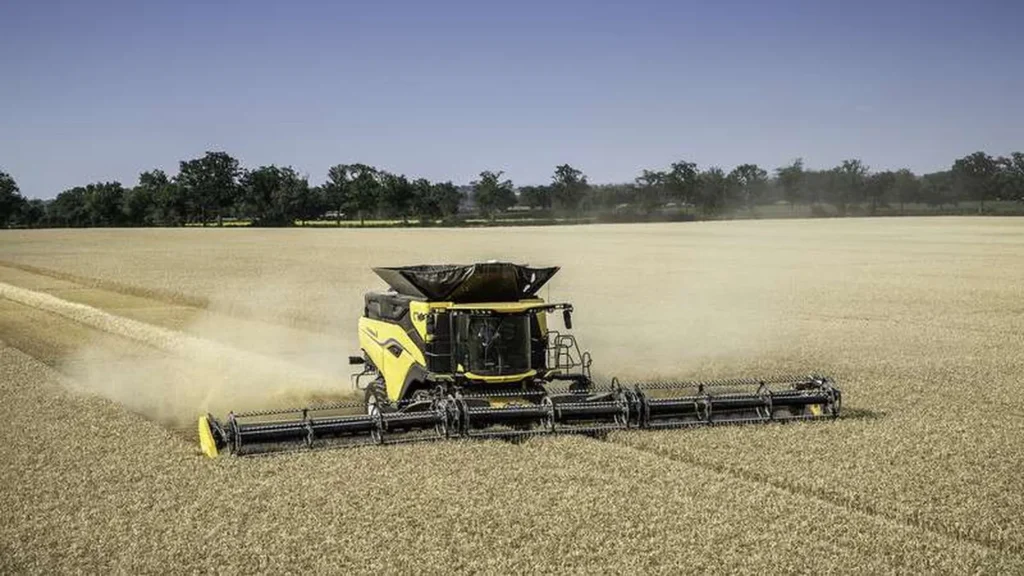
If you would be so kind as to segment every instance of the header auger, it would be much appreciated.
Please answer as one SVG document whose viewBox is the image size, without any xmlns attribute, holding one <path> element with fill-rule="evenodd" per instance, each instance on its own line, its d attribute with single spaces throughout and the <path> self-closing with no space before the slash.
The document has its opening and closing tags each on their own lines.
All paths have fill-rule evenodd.
<svg viewBox="0 0 1024 576">
<path fill-rule="evenodd" d="M 591 356 L 581 351 L 573 335 L 548 328 L 548 314 L 561 312 L 566 330 L 572 329 L 570 303 L 547 303 L 535 295 L 559 268 L 537 268 L 494 262 L 471 265 L 416 266 L 374 269 L 391 289 L 367 293 L 358 328 L 362 354 L 349 359 L 364 368 L 352 377 L 356 387 L 364 393 L 364 401 L 295 409 L 229 414 L 223 422 L 208 415 L 198 419 L 202 452 L 212 457 L 225 450 L 239 455 L 293 448 L 335 447 L 463 438 L 514 437 L 545 434 L 600 434 L 616 430 L 649 429 L 836 418 L 840 414 L 841 394 L 829 378 L 817 375 L 687 382 L 596 383 L 591 377 Z"/>
</svg>

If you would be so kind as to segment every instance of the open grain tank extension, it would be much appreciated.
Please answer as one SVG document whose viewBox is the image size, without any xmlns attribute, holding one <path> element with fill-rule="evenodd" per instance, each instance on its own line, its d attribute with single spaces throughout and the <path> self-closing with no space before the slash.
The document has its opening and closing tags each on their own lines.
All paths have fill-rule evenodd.
<svg viewBox="0 0 1024 576">
<path fill-rule="evenodd" d="M 513 437 L 543 434 L 601 434 L 616 430 L 679 428 L 706 425 L 771 422 L 839 417 L 842 394 L 825 376 L 782 376 L 698 382 L 649 382 L 595 381 L 591 376 L 591 355 L 581 350 L 572 333 L 572 304 L 547 302 L 536 295 L 559 268 L 536 268 L 508 263 L 490 262 L 470 265 L 425 265 L 374 269 L 390 289 L 368 292 L 357 330 L 362 354 L 350 357 L 350 363 L 363 367 L 352 379 L 365 401 L 259 412 L 229 413 L 222 421 L 210 415 L 199 417 L 200 444 L 204 454 L 213 457 L 221 453 L 248 454 L 293 448 L 335 447 L 458 438 Z M 548 323 L 560 314 L 563 330 L 554 330 Z"/>
</svg>

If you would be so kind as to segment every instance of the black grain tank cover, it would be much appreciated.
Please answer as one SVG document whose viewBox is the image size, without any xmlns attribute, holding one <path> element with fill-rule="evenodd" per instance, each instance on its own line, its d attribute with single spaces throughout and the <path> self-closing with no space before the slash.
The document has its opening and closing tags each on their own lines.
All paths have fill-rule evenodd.
<svg viewBox="0 0 1024 576">
<path fill-rule="evenodd" d="M 377 267 L 372 270 L 400 294 L 424 298 L 430 301 L 465 303 L 516 301 L 534 296 L 543 285 L 558 271 L 559 267 L 536 268 L 504 262 L 490 262 L 467 265 L 421 265 L 398 267 Z"/>
</svg>

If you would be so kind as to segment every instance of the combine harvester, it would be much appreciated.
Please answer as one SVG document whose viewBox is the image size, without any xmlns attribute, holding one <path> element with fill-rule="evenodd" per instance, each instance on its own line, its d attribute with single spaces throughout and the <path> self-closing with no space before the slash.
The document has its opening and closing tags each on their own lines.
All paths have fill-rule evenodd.
<svg viewBox="0 0 1024 576">
<path fill-rule="evenodd" d="M 548 328 L 549 315 L 561 312 L 565 330 L 572 330 L 571 303 L 547 303 L 536 295 L 559 269 L 490 262 L 472 265 L 429 265 L 373 269 L 391 289 L 366 293 L 364 313 L 357 326 L 362 355 L 350 357 L 350 362 L 364 367 L 352 380 L 365 395 L 365 401 L 282 410 L 230 414 L 222 421 L 206 414 L 198 422 L 201 450 L 212 458 L 225 451 L 235 454 L 251 454 L 283 449 L 365 445 L 459 438 L 515 437 L 544 434 L 601 434 L 617 430 L 678 428 L 706 425 L 788 421 L 839 417 L 842 396 L 829 378 L 821 376 L 781 377 L 690 382 L 596 383 L 591 377 L 591 356 L 581 351 L 573 335 Z"/>
</svg>

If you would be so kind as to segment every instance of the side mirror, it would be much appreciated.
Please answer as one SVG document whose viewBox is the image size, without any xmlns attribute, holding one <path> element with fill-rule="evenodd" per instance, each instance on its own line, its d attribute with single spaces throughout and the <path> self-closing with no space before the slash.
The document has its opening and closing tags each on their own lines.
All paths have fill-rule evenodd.
<svg viewBox="0 0 1024 576">
<path fill-rule="evenodd" d="M 572 329 L 572 321 L 571 310 L 567 309 L 563 309 L 563 323 L 566 329 Z"/>
<path fill-rule="evenodd" d="M 365 363 L 365 359 L 361 356 L 349 356 L 349 364 L 352 365 L 360 365 Z"/>
</svg>

